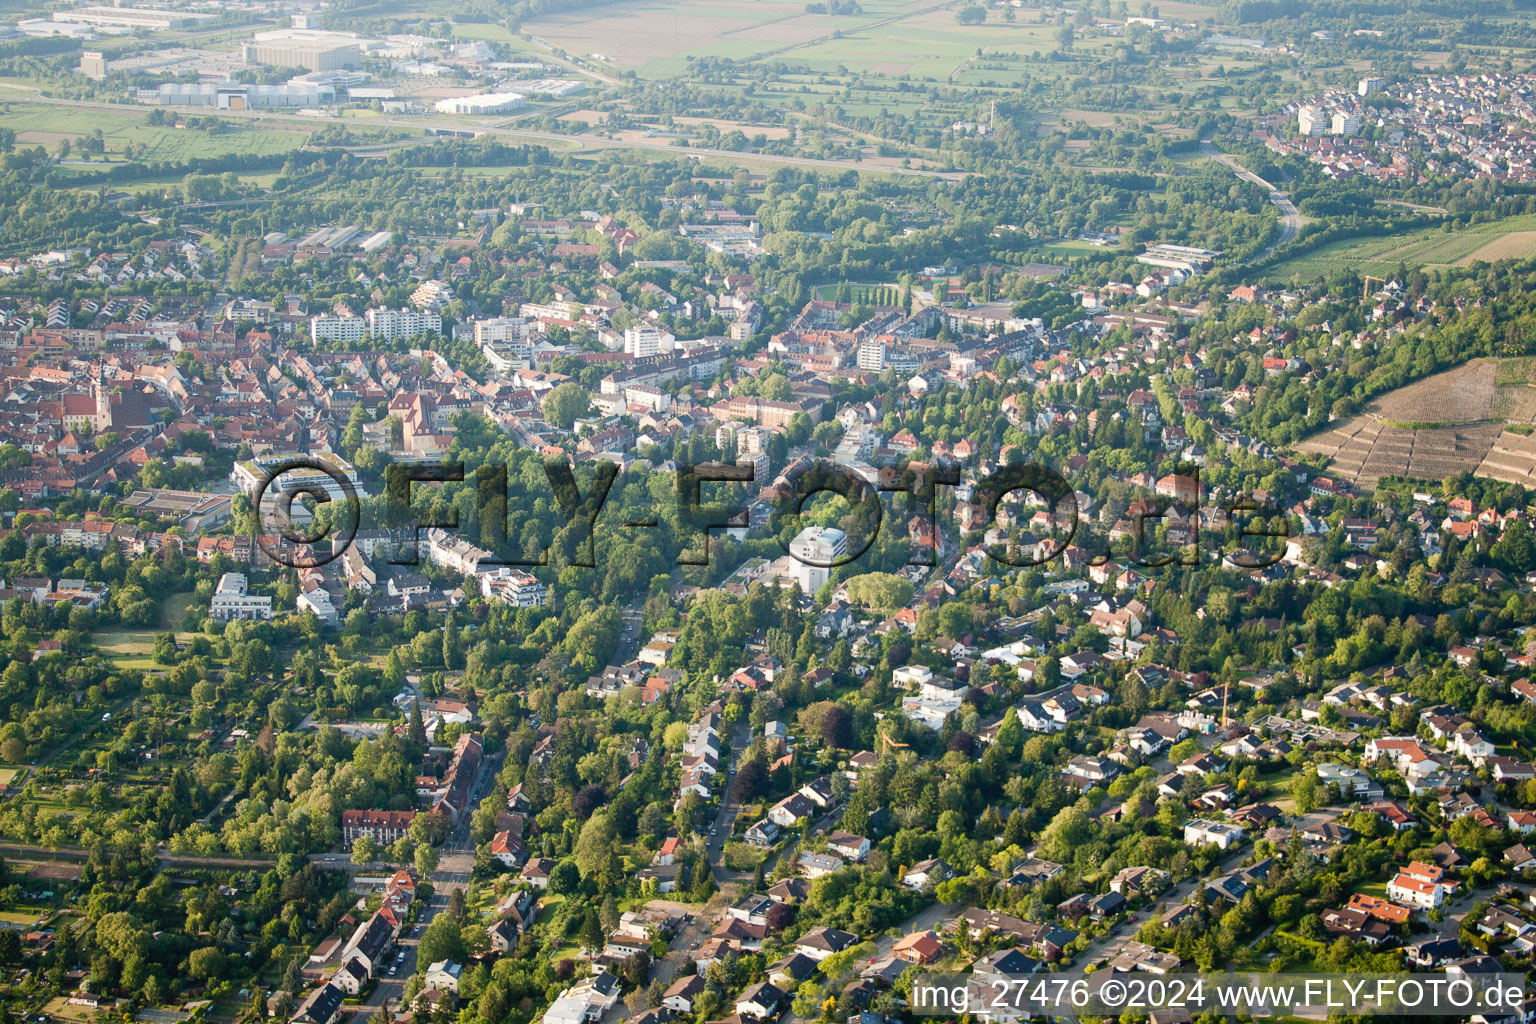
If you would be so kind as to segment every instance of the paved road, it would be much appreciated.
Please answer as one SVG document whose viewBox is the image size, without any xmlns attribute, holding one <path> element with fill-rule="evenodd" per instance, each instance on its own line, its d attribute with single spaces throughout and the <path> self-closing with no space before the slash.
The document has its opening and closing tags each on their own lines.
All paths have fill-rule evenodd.
<svg viewBox="0 0 1536 1024">
<path fill-rule="evenodd" d="M 636 656 L 641 645 L 640 631 L 642 622 L 645 597 L 641 596 L 635 599 L 621 609 L 621 619 L 622 627 L 620 640 L 613 659 L 614 663 L 620 665 L 626 664 Z"/>
<path fill-rule="evenodd" d="M 1196 888 L 1238 866 L 1252 850 L 1244 847 L 1219 862 L 1211 873 L 1180 882 L 1153 900 L 1150 906 L 1135 911 L 1114 924 L 1105 934 L 1094 941 L 1074 962 L 1080 965 L 1092 963 L 1099 957 L 1114 954 L 1144 924 L 1177 905 L 1186 902 Z"/>
<path fill-rule="evenodd" d="M 738 764 L 752 737 L 750 723 L 743 720 L 731 736 L 731 751 L 727 763 L 727 787 L 721 798 L 720 806 L 713 824 L 713 834 L 706 837 L 706 852 L 717 883 L 722 884 L 740 877 L 741 873 L 732 871 L 725 866 L 723 858 L 723 847 L 733 831 L 735 819 L 742 806 L 733 798 L 731 792 Z"/>
<path fill-rule="evenodd" d="M 441 849 L 438 870 L 432 873 L 433 896 L 421 910 L 416 924 L 403 929 L 398 944 L 393 976 L 386 972 L 365 1003 L 355 1009 L 355 1020 L 366 1021 L 387 1002 L 392 1011 L 399 1010 L 406 981 L 427 965 L 417 965 L 419 939 L 436 916 L 447 908 L 453 891 L 467 888 L 474 865 L 475 849 L 470 827 L 471 813 L 467 813 L 446 839 Z M 501 760 L 496 757 L 484 757 L 479 765 L 471 807 L 476 807 L 494 778 Z M 324 866 L 335 869 L 350 869 L 349 859 L 338 856 L 337 861 Z"/>
<path fill-rule="evenodd" d="M 1287 193 L 1245 168 L 1235 160 L 1218 149 L 1210 139 L 1200 141 L 1201 150 L 1206 156 L 1227 167 L 1239 178 L 1266 189 L 1270 200 L 1280 213 L 1280 234 L 1275 240 L 1256 256 L 1245 262 L 1249 264 L 1266 262 L 1278 248 L 1294 239 L 1304 223 L 1304 219 L 1290 199 Z"/>
</svg>

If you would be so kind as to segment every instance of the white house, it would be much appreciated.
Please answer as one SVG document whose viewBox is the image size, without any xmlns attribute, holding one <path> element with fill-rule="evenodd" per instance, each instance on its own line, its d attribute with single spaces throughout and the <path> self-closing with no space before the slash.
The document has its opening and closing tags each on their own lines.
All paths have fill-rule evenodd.
<svg viewBox="0 0 1536 1024">
<path fill-rule="evenodd" d="M 429 965 L 424 977 L 424 988 L 457 993 L 463 966 L 450 960 L 442 960 Z"/>
<path fill-rule="evenodd" d="M 1440 883 L 1401 871 L 1388 885 L 1386 891 L 1389 900 L 1420 910 L 1431 910 L 1440 906 L 1444 900 L 1444 890 Z"/>
<path fill-rule="evenodd" d="M 1191 845 L 1214 845 L 1225 851 L 1243 840 L 1245 832 L 1241 827 L 1228 823 L 1202 819 L 1193 819 L 1185 824 L 1183 841 Z"/>
<path fill-rule="evenodd" d="M 852 862 L 862 862 L 867 858 L 871 847 L 868 838 L 841 831 L 836 831 L 829 835 L 827 839 L 828 848 L 831 852 Z"/>
<path fill-rule="evenodd" d="M 604 970 L 575 984 L 560 995 L 545 1012 L 543 1019 L 544 1024 L 592 1024 L 597 1021 L 619 1000 L 619 982 L 615 976 Z"/>
</svg>

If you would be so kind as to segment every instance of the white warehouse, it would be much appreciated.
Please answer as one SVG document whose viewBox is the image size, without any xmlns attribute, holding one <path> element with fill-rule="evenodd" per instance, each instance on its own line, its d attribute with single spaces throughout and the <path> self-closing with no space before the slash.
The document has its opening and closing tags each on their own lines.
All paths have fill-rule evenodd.
<svg viewBox="0 0 1536 1024">
<path fill-rule="evenodd" d="M 213 83 L 164 83 L 147 96 L 161 105 L 200 107 L 233 110 L 276 108 L 310 108 L 335 102 L 335 89 L 329 85 L 267 85 L 230 82 Z"/>
<path fill-rule="evenodd" d="M 454 114 L 493 114 L 509 112 L 520 109 L 526 105 L 526 99 L 522 94 L 511 92 L 489 93 L 443 99 L 435 103 L 436 112 Z"/>
</svg>

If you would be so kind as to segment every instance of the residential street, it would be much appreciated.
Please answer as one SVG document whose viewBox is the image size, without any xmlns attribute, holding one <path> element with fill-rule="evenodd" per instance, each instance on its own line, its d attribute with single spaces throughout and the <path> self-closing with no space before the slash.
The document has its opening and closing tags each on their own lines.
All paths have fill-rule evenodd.
<svg viewBox="0 0 1536 1024">
<path fill-rule="evenodd" d="M 1241 864 L 1244 859 L 1252 853 L 1251 847 L 1246 847 L 1233 853 L 1219 862 L 1215 870 L 1205 876 L 1188 879 L 1173 886 L 1154 900 L 1150 907 L 1140 909 L 1113 925 L 1107 933 L 1096 940 L 1076 959 L 1078 963 L 1086 965 L 1113 957 L 1144 923 L 1157 917 L 1173 907 L 1186 901 L 1198 887 Z M 1136 917 L 1133 923 L 1129 917 Z"/>
<path fill-rule="evenodd" d="M 419 913 L 416 924 L 403 927 L 397 945 L 397 956 L 391 973 L 386 973 L 377 983 L 365 1003 L 355 1008 L 359 1020 L 366 1020 L 387 1003 L 393 1011 L 399 1011 L 406 982 L 418 971 L 417 952 L 420 937 L 436 916 L 447 908 L 453 891 L 467 887 L 474 866 L 475 850 L 470 828 L 470 814 L 466 813 L 441 847 L 438 868 L 430 877 L 434 894 Z M 471 807 L 477 806 L 500 766 L 500 757 L 486 756 L 479 763 Z M 339 859 L 322 865 L 331 870 L 356 870 L 345 856 L 333 855 Z"/>
</svg>

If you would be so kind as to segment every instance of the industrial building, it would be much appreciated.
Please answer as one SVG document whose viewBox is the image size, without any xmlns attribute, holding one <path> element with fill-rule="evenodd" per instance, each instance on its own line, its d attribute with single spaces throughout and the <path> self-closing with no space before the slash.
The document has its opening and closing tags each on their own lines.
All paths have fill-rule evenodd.
<svg viewBox="0 0 1536 1024">
<path fill-rule="evenodd" d="M 579 94 L 586 91 L 587 85 L 579 80 L 539 79 L 530 81 L 518 81 L 514 83 L 518 89 L 529 95 L 559 98 Z"/>
<path fill-rule="evenodd" d="M 1200 273 L 1208 269 L 1222 253 L 1218 251 L 1165 243 L 1148 246 L 1147 251 L 1137 257 L 1138 262 L 1147 265 L 1182 271 L 1191 275 Z"/>
<path fill-rule="evenodd" d="M 148 96 L 161 105 L 203 107 L 227 110 L 315 107 L 335 102 L 335 89 L 329 86 L 309 85 L 263 85 L 232 82 L 214 83 L 164 83 Z"/>
<path fill-rule="evenodd" d="M 251 41 L 243 45 L 243 55 L 246 63 L 282 67 L 303 67 L 311 71 L 330 71 L 357 66 L 365 41 L 353 34 L 309 29 L 280 29 L 256 34 Z"/>
<path fill-rule="evenodd" d="M 519 93 L 506 92 L 504 93 L 490 93 L 444 99 L 437 102 L 435 108 L 439 113 L 460 114 L 492 114 L 510 112 L 521 108 L 526 105 L 526 98 Z"/>
<path fill-rule="evenodd" d="M 89 6 L 52 13 L 54 23 L 87 26 L 108 31 L 129 32 L 137 30 L 155 31 L 184 28 L 214 17 L 212 14 L 183 11 L 107 6 Z"/>
</svg>

